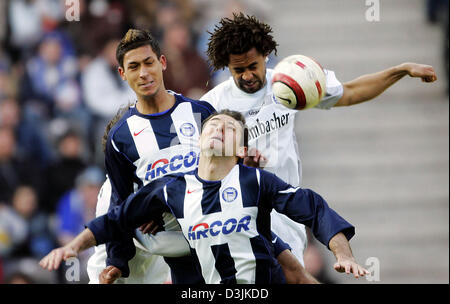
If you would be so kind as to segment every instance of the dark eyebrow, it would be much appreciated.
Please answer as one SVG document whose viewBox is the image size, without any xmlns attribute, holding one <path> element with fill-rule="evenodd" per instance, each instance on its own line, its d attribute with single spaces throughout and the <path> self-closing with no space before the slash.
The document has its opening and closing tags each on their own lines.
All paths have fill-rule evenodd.
<svg viewBox="0 0 450 304">
<path fill-rule="evenodd" d="M 248 68 L 251 68 L 258 64 L 258 62 L 254 61 L 256 62 L 253 62 L 247 66 L 243 67 L 245 66 L 238 66 L 232 68 L 235 70 L 240 70 Z"/>
<path fill-rule="evenodd" d="M 208 122 L 216 121 L 220 121 L 220 118 L 216 117 L 212 117 L 214 118 L 211 118 Z M 227 121 L 226 124 L 229 125 L 235 126 L 235 125 L 234 121 Z"/>
<path fill-rule="evenodd" d="M 211 118 L 209 121 L 215 121 L 219 120 L 220 122 L 220 118 L 216 117 Z"/>
<path fill-rule="evenodd" d="M 138 64 L 141 62 L 134 61 L 130 61 L 132 62 L 128 62 L 128 65 Z M 150 58 L 151 60 L 151 56 L 147 57 L 143 60 L 141 61 L 144 62 L 145 62 L 149 60 Z"/>
</svg>

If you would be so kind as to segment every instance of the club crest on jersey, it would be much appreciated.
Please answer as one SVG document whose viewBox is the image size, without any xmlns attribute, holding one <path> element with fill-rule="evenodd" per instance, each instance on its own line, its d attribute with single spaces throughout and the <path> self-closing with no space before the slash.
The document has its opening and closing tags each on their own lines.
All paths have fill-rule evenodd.
<svg viewBox="0 0 450 304">
<path fill-rule="evenodd" d="M 225 202 L 233 202 L 237 197 L 238 193 L 236 189 L 232 187 L 227 187 L 222 193 L 222 197 Z"/>
<path fill-rule="evenodd" d="M 251 216 L 245 216 L 238 221 L 236 218 L 232 218 L 228 219 L 223 222 L 219 220 L 215 221 L 210 224 L 203 222 L 189 227 L 188 236 L 188 240 L 198 240 L 202 238 L 214 237 L 220 234 L 228 235 L 234 232 L 248 231 L 250 228 L 248 227 L 251 221 Z"/>
<path fill-rule="evenodd" d="M 180 127 L 179 129 L 181 134 L 187 137 L 192 137 L 194 135 L 195 131 L 195 130 L 194 126 L 190 123 L 183 123 Z"/>
<path fill-rule="evenodd" d="M 149 181 L 164 175 L 177 172 L 182 172 L 187 171 L 185 169 L 190 168 L 194 169 L 197 164 L 198 166 L 198 154 L 193 151 L 191 151 L 184 155 L 175 155 L 169 159 L 165 158 L 160 159 L 152 163 L 147 166 L 147 171 L 145 175 L 145 180 Z"/>
</svg>

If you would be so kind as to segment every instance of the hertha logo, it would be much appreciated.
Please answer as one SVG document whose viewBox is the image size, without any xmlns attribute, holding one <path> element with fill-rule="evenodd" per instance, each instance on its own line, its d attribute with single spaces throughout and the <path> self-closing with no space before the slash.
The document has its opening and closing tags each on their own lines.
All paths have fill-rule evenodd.
<svg viewBox="0 0 450 304">
<path fill-rule="evenodd" d="M 237 194 L 238 194 L 236 189 L 232 187 L 228 187 L 222 192 L 222 196 L 223 200 L 227 202 L 231 202 L 235 200 L 237 198 Z"/>
<path fill-rule="evenodd" d="M 194 126 L 190 123 L 183 123 L 180 128 L 180 130 L 181 134 L 187 137 L 192 137 L 194 135 L 195 131 L 195 130 Z"/>
</svg>

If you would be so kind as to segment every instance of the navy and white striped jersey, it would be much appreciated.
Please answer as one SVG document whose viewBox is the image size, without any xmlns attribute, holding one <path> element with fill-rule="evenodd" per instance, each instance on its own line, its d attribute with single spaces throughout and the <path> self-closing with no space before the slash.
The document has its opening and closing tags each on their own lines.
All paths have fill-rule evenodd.
<svg viewBox="0 0 450 304">
<path fill-rule="evenodd" d="M 148 115 L 140 114 L 133 105 L 114 126 L 109 133 L 105 153 L 105 167 L 112 186 L 110 209 L 126 200 L 128 196 L 148 183 L 165 175 L 173 173 L 191 171 L 197 167 L 199 150 L 198 141 L 202 121 L 216 110 L 206 102 L 192 100 L 175 93 L 175 103 L 172 108 L 164 112 Z M 127 261 L 135 255 L 135 248 L 131 237 L 120 242 L 111 242 L 107 244 L 108 257 L 106 261 L 106 265 L 113 265 L 122 270 L 122 276 L 127 278 L 129 271 Z M 159 226 L 168 229 L 179 229 L 178 224 L 170 213 L 159 216 L 157 220 Z"/>
<path fill-rule="evenodd" d="M 113 209 L 106 215 L 90 222 L 87 227 L 93 232 L 98 244 L 114 239 L 121 239 L 138 227 L 159 214 L 170 211 L 177 219 L 191 248 L 192 255 L 198 259 L 203 277 L 206 283 L 284 283 L 284 278 L 281 268 L 275 258 L 270 229 L 270 213 L 272 209 L 287 215 L 293 220 L 309 227 L 317 239 L 327 246 L 331 238 L 342 231 L 349 240 L 354 234 L 354 227 L 330 208 L 322 197 L 311 190 L 292 187 L 271 173 L 237 164 L 222 181 L 204 181 L 197 174 L 197 170 L 187 173 L 163 177 L 149 184 L 132 196 L 122 205 Z"/>
</svg>

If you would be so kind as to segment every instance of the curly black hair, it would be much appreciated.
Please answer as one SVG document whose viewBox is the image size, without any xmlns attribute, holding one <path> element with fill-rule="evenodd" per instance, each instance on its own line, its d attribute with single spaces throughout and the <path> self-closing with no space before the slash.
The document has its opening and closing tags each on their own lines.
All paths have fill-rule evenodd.
<svg viewBox="0 0 450 304">
<path fill-rule="evenodd" d="M 225 68 L 229 63 L 229 54 L 242 54 L 247 52 L 254 47 L 261 55 L 269 55 L 273 50 L 277 54 L 277 44 L 271 34 L 272 28 L 268 25 L 260 21 L 254 16 L 246 16 L 242 13 L 237 14 L 233 12 L 233 19 L 227 18 L 222 18 L 217 26 L 216 25 L 213 33 L 209 32 L 210 36 L 207 51 L 208 59 L 215 71 Z"/>
</svg>

